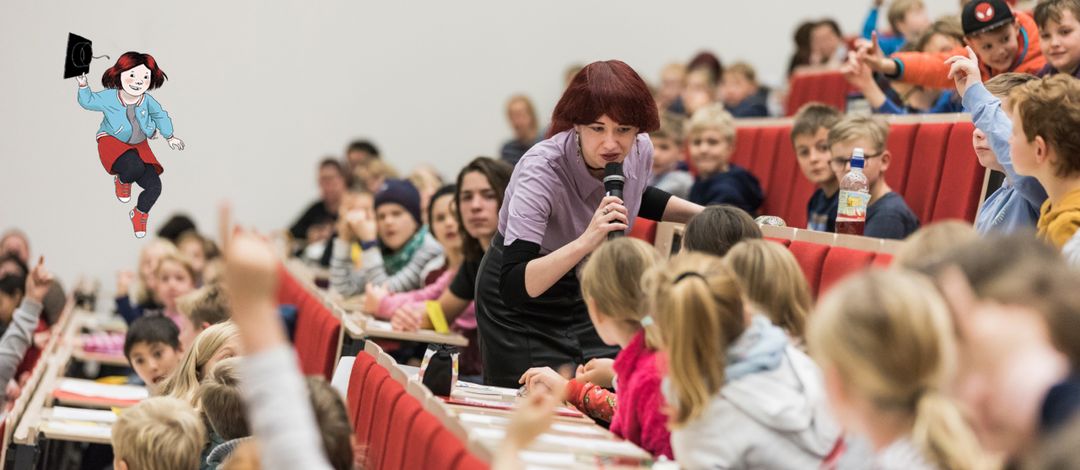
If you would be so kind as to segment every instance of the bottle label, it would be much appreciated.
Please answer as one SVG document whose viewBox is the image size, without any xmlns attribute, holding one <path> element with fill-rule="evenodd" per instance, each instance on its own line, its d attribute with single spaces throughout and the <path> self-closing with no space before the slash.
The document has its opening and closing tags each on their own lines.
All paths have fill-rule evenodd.
<svg viewBox="0 0 1080 470">
<path fill-rule="evenodd" d="M 866 212 L 870 198 L 870 194 L 860 191 L 840 190 L 839 195 L 839 203 L 837 217 L 837 222 L 853 221 L 851 222 L 865 221 L 866 217 Z"/>
</svg>

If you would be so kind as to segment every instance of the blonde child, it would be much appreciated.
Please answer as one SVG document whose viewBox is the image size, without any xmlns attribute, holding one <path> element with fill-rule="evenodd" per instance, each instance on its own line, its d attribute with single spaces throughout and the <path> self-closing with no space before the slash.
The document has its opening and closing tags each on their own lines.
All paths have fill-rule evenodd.
<svg viewBox="0 0 1080 470">
<path fill-rule="evenodd" d="M 682 120 L 668 119 L 662 121 L 660 129 L 649 134 L 654 149 L 652 170 L 653 174 L 649 185 L 663 190 L 677 197 L 686 199 L 693 184 L 693 176 L 688 172 L 680 168 L 679 164 L 684 160 L 683 147 L 683 139 L 681 133 Z"/>
<path fill-rule="evenodd" d="M 186 350 L 183 358 L 178 368 L 165 382 L 162 386 L 162 394 L 181 399 L 189 403 L 195 403 L 194 399 L 200 383 L 206 372 L 218 362 L 224 359 L 241 355 L 241 347 L 239 335 L 236 325 L 230 322 L 225 322 L 211 326 L 198 335 L 190 348 Z"/>
<path fill-rule="evenodd" d="M 1008 97 L 1009 112 L 1013 127 L 1010 142 L 1014 166 L 1018 174 L 1032 176 L 1040 182 L 1048 196 L 1041 208 L 1037 226 L 1038 235 L 1060 249 L 1080 229 L 1080 136 L 1075 132 L 1080 126 L 1080 82 L 1068 75 L 1059 74 L 1013 88 Z"/>
<path fill-rule="evenodd" d="M 886 147 L 889 129 L 887 124 L 879 117 L 854 115 L 843 118 L 830 129 L 828 135 L 828 143 L 832 157 L 830 166 L 839 182 L 850 170 L 850 163 L 855 147 L 864 149 L 865 166 L 863 170 L 869 185 L 870 200 L 866 212 L 864 235 L 868 237 L 899 239 L 903 239 L 918 229 L 919 223 L 918 219 L 907 205 L 902 196 L 892 191 L 885 179 L 885 174 L 891 162 L 891 153 Z"/>
<path fill-rule="evenodd" d="M 913 273 L 900 270 L 886 272 L 874 270 L 847 280 L 835 287 L 823 298 L 810 322 L 807 338 L 810 349 L 823 369 L 831 407 L 846 429 L 866 437 L 874 448 L 876 468 L 937 469 L 962 469 L 980 468 L 981 450 L 958 409 L 945 395 L 956 360 L 952 326 L 946 305 L 929 282 Z"/>
<path fill-rule="evenodd" d="M 804 340 L 804 327 L 811 308 L 811 296 L 804 274 L 797 261 L 788 249 L 777 243 L 759 239 L 749 239 L 736 244 L 723 259 L 739 278 L 748 298 L 768 317 L 774 325 L 782 327 L 795 344 L 802 344 Z"/>
<path fill-rule="evenodd" d="M 756 177 L 748 171 L 729 162 L 735 146 L 735 126 L 732 116 L 719 104 L 712 104 L 701 109 L 694 113 L 689 122 L 687 136 L 691 159 L 698 173 L 689 195 L 689 201 L 702 205 L 728 204 L 738 207 L 751 214 L 755 214 L 764 199 L 764 195 Z"/>
<path fill-rule="evenodd" d="M 763 316 L 750 314 L 743 301 L 744 296 L 736 276 L 720 258 L 696 253 L 680 255 L 648 272 L 643 281 L 644 290 L 651 302 L 662 343 L 660 350 L 667 356 L 668 376 L 663 387 L 670 409 L 673 451 L 677 462 L 684 468 L 817 468 L 837 445 L 840 432 L 828 413 L 820 371 L 813 361 L 790 343 L 786 334 Z"/>
<path fill-rule="evenodd" d="M 130 291 L 136 274 L 126 270 L 120 271 L 117 275 L 117 288 L 115 300 L 117 313 L 130 325 L 134 321 L 149 311 L 160 312 L 162 307 L 161 300 L 157 298 L 155 290 L 156 282 L 156 277 L 155 273 L 160 259 L 167 254 L 177 254 L 176 246 L 162 237 L 151 241 L 141 250 L 138 263 L 138 275 L 139 282 L 133 305 Z"/>
<path fill-rule="evenodd" d="M 640 287 L 640 280 L 643 274 L 661 263 L 661 255 L 650 245 L 637 239 L 620 238 L 604 244 L 588 259 L 581 272 L 581 288 L 592 322 L 601 339 L 607 344 L 622 347 L 612 366 L 617 379 L 616 395 L 605 390 L 607 383 L 591 383 L 580 380 L 567 381 L 550 368 L 531 368 L 523 374 L 520 380 L 532 392 L 539 387 L 548 390 L 565 390 L 565 399 L 596 419 L 611 422 L 611 432 L 635 443 L 656 456 L 672 457 L 670 435 L 666 427 L 666 416 L 662 413 L 663 401 L 660 386 L 662 377 L 655 358 L 658 339 L 656 330 L 648 328 L 653 322 L 646 308 L 647 301 Z"/>
<path fill-rule="evenodd" d="M 909 237 L 894 255 L 892 266 L 916 270 L 939 263 L 958 249 L 978 239 L 978 234 L 973 226 L 969 223 L 956 220 L 947 220 L 930 224 L 919 229 Z"/>
<path fill-rule="evenodd" d="M 751 64 L 744 62 L 738 62 L 726 68 L 722 78 L 719 90 L 720 100 L 728 111 L 736 118 L 768 117 L 768 89 L 761 86 L 756 78 L 756 72 Z"/>
<path fill-rule="evenodd" d="M 160 260 L 155 271 L 155 281 L 154 288 L 155 294 L 162 304 L 162 314 L 175 322 L 180 330 L 182 338 L 191 337 L 192 326 L 188 318 L 180 313 L 178 306 L 179 299 L 195 290 L 195 281 L 197 273 L 185 257 L 176 252 L 164 255 Z M 185 350 L 190 345 L 182 343 Z"/>
<path fill-rule="evenodd" d="M 196 395 L 196 404 L 204 415 L 209 426 L 211 444 L 203 449 L 203 461 L 211 468 L 217 468 L 239 444 L 249 439 L 250 431 L 246 416 L 246 408 L 240 391 L 239 358 L 229 358 L 222 360 L 212 367 L 202 382 Z"/>
<path fill-rule="evenodd" d="M 199 467 L 199 452 L 206 436 L 204 426 L 196 411 L 187 402 L 169 397 L 156 397 L 147 400 L 122 412 L 113 426 L 111 438 L 114 455 L 114 467 L 118 470 L 143 470 L 148 469 L 171 470 L 189 470 Z"/>
<path fill-rule="evenodd" d="M 184 319 L 187 328 L 182 329 L 180 336 L 180 341 L 184 348 L 189 348 L 197 335 L 212 325 L 224 322 L 229 319 L 229 309 L 226 296 L 220 284 L 210 284 L 189 293 L 177 300 L 177 309 Z"/>
</svg>

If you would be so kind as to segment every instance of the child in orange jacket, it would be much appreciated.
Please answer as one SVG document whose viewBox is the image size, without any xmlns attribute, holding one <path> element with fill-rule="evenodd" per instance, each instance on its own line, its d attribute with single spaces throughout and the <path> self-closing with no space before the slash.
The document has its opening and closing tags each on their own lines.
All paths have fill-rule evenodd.
<svg viewBox="0 0 1080 470">
<path fill-rule="evenodd" d="M 1039 29 L 1030 14 L 1023 12 L 1013 12 L 1004 0 L 979 0 L 966 4 L 961 17 L 966 42 L 978 55 L 983 82 L 1000 73 L 1013 72 L 1036 74 L 1045 66 L 1046 60 L 1041 51 Z M 873 70 L 884 74 L 890 79 L 933 88 L 950 88 L 954 84 L 948 76 L 950 67 L 945 62 L 949 57 L 966 54 L 966 50 L 962 48 L 942 53 L 902 52 L 887 58 L 879 54 L 876 40 L 872 46 L 865 46 L 858 51 L 858 59 Z"/>
</svg>

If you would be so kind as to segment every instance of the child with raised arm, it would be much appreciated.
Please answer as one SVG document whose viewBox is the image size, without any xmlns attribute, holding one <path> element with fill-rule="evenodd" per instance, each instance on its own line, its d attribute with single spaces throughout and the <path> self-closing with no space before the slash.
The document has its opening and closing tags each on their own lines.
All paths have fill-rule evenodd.
<svg viewBox="0 0 1080 470">
<path fill-rule="evenodd" d="M 1012 134 L 1012 123 L 1004 109 L 1008 107 L 1006 98 L 1012 89 L 1036 78 L 1032 75 L 1009 73 L 998 75 L 983 85 L 979 71 L 978 56 L 968 47 L 966 56 L 954 56 L 947 61 L 958 92 L 962 97 L 965 110 L 971 113 L 976 129 L 973 135 L 973 145 L 980 162 L 985 167 L 1003 172 L 1006 177 L 1001 187 L 986 199 L 975 223 L 977 229 L 980 233 L 1001 232 L 1008 233 L 1035 227 L 1040 208 L 1048 195 L 1038 180 L 1030 176 L 1020 176 L 1014 168 L 1009 140 Z"/>
<path fill-rule="evenodd" d="M 323 452 L 315 416 L 307 400 L 307 392 L 294 351 L 290 347 L 278 316 L 275 299 L 278 260 L 269 244 L 250 234 L 240 234 L 230 241 L 226 258 L 225 284 L 233 311 L 233 320 L 241 334 L 242 343 L 247 354 L 241 362 L 241 387 L 253 435 L 260 441 L 259 450 L 262 467 L 266 470 L 289 470 L 296 469 L 329 470 L 331 466 Z"/>
<path fill-rule="evenodd" d="M 1037 73 L 1045 66 L 1046 60 L 1040 49 L 1039 31 L 1030 14 L 1023 12 L 1014 12 L 1004 0 L 975 0 L 965 5 L 961 17 L 966 43 L 978 54 L 981 65 L 980 73 L 985 80 L 1004 72 Z M 946 53 L 901 52 L 885 58 L 880 52 L 876 46 L 861 47 L 857 54 L 859 60 L 875 71 L 884 74 L 887 78 L 913 84 L 937 88 L 948 88 L 952 86 L 948 75 L 949 65 L 944 62 L 951 56 L 964 55 L 966 51 L 959 48 Z"/>
</svg>

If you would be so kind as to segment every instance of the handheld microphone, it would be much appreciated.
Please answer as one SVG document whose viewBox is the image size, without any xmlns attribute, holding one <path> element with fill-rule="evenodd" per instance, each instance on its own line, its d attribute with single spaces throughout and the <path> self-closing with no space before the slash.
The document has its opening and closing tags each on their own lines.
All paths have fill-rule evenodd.
<svg viewBox="0 0 1080 470">
<path fill-rule="evenodd" d="M 625 181 L 623 174 L 621 163 L 612 162 L 606 165 L 603 181 L 604 187 L 608 196 L 614 196 L 623 199 L 623 189 Z M 623 231 L 613 231 L 608 233 L 609 240 L 626 235 Z"/>
</svg>

